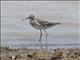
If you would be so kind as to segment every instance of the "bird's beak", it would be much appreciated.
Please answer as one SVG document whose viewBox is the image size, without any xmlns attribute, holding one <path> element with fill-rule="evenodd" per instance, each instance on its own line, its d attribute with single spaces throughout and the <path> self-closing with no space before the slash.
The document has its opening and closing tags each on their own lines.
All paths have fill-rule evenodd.
<svg viewBox="0 0 80 60">
<path fill-rule="evenodd" d="M 25 21 L 29 19 L 30 18 L 26 18 L 21 21 Z"/>
</svg>

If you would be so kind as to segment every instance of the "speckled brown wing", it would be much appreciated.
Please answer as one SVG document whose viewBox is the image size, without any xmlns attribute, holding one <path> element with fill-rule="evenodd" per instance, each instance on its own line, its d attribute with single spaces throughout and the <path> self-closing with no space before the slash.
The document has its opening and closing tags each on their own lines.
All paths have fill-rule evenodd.
<svg viewBox="0 0 80 60">
<path fill-rule="evenodd" d="M 44 27 L 47 28 L 51 27 L 55 25 L 59 24 L 61 23 L 54 23 L 43 20 L 38 20 L 38 23 Z"/>
</svg>

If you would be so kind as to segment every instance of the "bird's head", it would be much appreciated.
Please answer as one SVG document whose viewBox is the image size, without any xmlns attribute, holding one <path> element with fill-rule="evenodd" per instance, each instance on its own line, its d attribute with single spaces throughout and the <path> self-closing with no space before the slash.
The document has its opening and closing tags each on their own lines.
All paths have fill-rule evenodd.
<svg viewBox="0 0 80 60">
<path fill-rule="evenodd" d="M 34 20 L 35 16 L 33 15 L 29 15 L 28 17 L 23 20 L 29 20 L 27 19 Z"/>
</svg>

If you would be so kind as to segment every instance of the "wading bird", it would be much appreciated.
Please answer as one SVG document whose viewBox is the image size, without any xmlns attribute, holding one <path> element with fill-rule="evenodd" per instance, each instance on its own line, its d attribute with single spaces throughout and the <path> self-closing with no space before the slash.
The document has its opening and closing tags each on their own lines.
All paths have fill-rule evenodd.
<svg viewBox="0 0 80 60">
<path fill-rule="evenodd" d="M 27 20 L 29 19 L 31 21 L 29 21 L 32 27 L 36 28 L 36 29 L 40 30 L 40 36 L 39 40 L 41 49 L 42 49 L 42 43 L 41 39 L 42 35 L 42 30 L 45 32 L 46 36 L 45 43 L 46 41 L 46 48 L 48 51 L 47 38 L 47 33 L 45 29 L 47 29 L 53 26 L 61 24 L 59 23 L 54 23 L 43 20 L 44 19 L 38 19 L 34 17 L 36 16 L 33 15 L 31 15 L 26 18 L 24 19 Z"/>
</svg>

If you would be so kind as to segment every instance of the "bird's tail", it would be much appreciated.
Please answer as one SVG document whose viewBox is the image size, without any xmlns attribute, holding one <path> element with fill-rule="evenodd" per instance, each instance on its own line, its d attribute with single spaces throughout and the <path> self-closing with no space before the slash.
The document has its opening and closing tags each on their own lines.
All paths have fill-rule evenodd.
<svg viewBox="0 0 80 60">
<path fill-rule="evenodd" d="M 54 23 L 57 25 L 62 24 L 60 23 Z"/>
<path fill-rule="evenodd" d="M 53 26 L 61 24 L 62 23 L 51 23 L 52 26 L 53 24 Z"/>
</svg>

